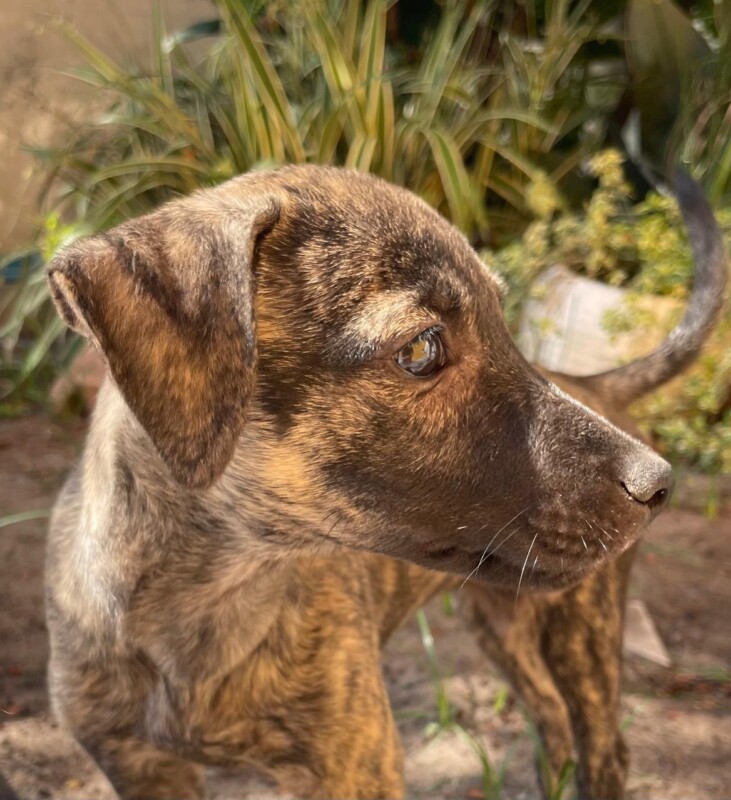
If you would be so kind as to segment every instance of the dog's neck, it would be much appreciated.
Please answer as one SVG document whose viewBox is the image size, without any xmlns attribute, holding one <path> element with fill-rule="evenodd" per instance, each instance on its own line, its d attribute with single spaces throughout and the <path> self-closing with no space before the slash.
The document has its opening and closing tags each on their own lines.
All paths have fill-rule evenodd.
<svg viewBox="0 0 731 800">
<path fill-rule="evenodd" d="M 303 464 L 294 463 L 291 448 L 283 457 L 271 425 L 255 418 L 248 422 L 239 446 L 225 472 L 211 487 L 199 490 L 188 489 L 176 483 L 151 441 L 111 380 L 107 379 L 102 389 L 92 424 L 84 459 L 84 483 L 95 504 L 115 505 L 113 515 L 96 513 L 98 517 L 122 519 L 142 537 L 169 538 L 164 545 L 175 550 L 176 542 L 188 549 L 192 546 L 219 551 L 230 549 L 248 561 L 277 560 L 297 550 L 318 550 L 323 546 L 321 534 L 327 524 L 327 513 L 317 509 L 312 499 L 311 486 L 302 482 Z M 298 493 L 296 484 L 303 483 Z"/>
<path fill-rule="evenodd" d="M 122 637 L 160 658 L 187 650 L 173 640 L 177 628 L 164 622 L 151 636 L 149 627 L 136 629 L 136 611 L 144 606 L 148 621 L 150 607 L 160 608 L 159 619 L 168 621 L 183 613 L 186 618 L 185 637 L 199 626 L 209 647 L 213 646 L 211 630 L 238 631 L 236 654 L 227 649 L 227 661 L 240 659 L 261 640 L 277 616 L 278 602 L 292 576 L 294 557 L 333 550 L 324 540 L 299 538 L 295 519 L 275 513 L 279 500 L 258 489 L 267 476 L 244 473 L 247 458 L 239 458 L 211 490 L 188 492 L 173 481 L 153 446 L 114 385 L 108 380 L 102 390 L 81 467 L 82 494 L 78 511 L 86 533 L 83 541 L 100 589 L 95 618 L 113 626 Z M 183 665 L 166 665 L 167 673 L 180 674 Z M 189 652 L 184 670 L 198 668 Z M 300 527 L 306 531 L 311 527 L 305 519 Z M 200 662 L 211 663 L 210 654 Z M 87 579 L 79 571 L 79 581 Z"/>
</svg>

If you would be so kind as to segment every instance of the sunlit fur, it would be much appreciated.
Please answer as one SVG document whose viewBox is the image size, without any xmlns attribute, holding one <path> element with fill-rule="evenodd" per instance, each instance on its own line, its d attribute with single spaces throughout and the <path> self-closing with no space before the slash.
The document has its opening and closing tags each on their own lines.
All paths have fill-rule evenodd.
<svg viewBox="0 0 731 800">
<path fill-rule="evenodd" d="M 52 265 L 48 278 L 65 321 L 98 343 L 112 375 L 102 390 L 84 454 L 63 490 L 52 519 L 48 556 L 48 614 L 52 648 L 50 683 L 55 712 L 93 755 L 123 798 L 202 797 L 201 771 L 192 763 L 258 764 L 303 797 L 403 797 L 402 755 L 378 664 L 381 643 L 407 614 L 435 592 L 470 577 L 497 592 L 556 590 L 576 583 L 629 548 L 660 505 L 633 497 L 668 485 L 668 466 L 651 450 L 566 394 L 525 362 L 511 341 L 501 315 L 499 287 L 459 233 L 412 194 L 356 173 L 311 166 L 251 174 L 164 207 L 156 213 L 70 247 Z M 400 371 L 392 356 L 413 336 L 436 323 L 445 342 L 448 364 L 433 379 L 419 381 Z M 471 615 L 487 614 L 484 590 L 476 587 Z"/>
</svg>

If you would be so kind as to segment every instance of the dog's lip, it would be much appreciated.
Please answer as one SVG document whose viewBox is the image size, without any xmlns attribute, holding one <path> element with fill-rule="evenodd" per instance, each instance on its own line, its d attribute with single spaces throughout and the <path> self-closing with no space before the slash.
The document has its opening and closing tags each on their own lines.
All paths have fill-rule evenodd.
<svg viewBox="0 0 731 800">
<path fill-rule="evenodd" d="M 448 546 L 442 548 L 431 550 L 426 553 L 426 557 L 431 564 L 437 568 L 453 572 L 465 574 L 470 571 L 478 571 L 483 568 L 492 568 L 503 564 L 509 567 L 513 565 L 494 554 L 485 555 L 484 549 L 477 551 L 469 551 L 457 546 Z"/>
<path fill-rule="evenodd" d="M 465 577 L 469 580 L 488 585 L 493 585 L 497 577 L 501 585 L 512 586 L 515 591 L 519 585 L 521 592 L 544 591 L 560 591 L 577 583 L 591 570 L 596 568 L 597 563 L 595 559 L 588 559 L 582 563 L 575 562 L 560 564 L 540 562 L 534 567 L 533 563 L 519 564 L 501 558 L 497 555 L 490 555 L 481 562 L 473 554 L 471 558 L 474 565 Z"/>
<path fill-rule="evenodd" d="M 519 576 L 522 565 L 517 565 L 511 560 L 498 553 L 490 553 L 485 556 L 484 549 L 481 551 L 476 551 L 466 554 L 469 571 L 469 577 L 479 579 L 488 576 L 498 569 L 505 576 L 510 578 Z"/>
<path fill-rule="evenodd" d="M 479 549 L 456 545 L 450 545 L 429 550 L 426 556 L 434 567 L 487 582 L 498 572 L 503 580 L 519 579 L 521 571 L 552 585 L 559 586 L 571 584 L 607 560 L 616 558 L 629 548 L 648 524 L 648 519 L 637 521 L 625 535 L 615 536 L 613 540 L 606 542 L 606 548 L 592 547 L 587 551 L 571 555 L 561 548 L 545 548 L 545 543 L 570 534 L 531 525 L 530 535 L 539 534 L 536 546 L 527 560 L 525 551 L 518 560 L 514 552 L 501 552 L 499 546 L 496 552 L 486 551 L 484 546 Z M 593 541 L 587 534 L 587 542 Z"/>
<path fill-rule="evenodd" d="M 561 561 L 560 557 L 553 556 L 542 561 L 535 563 L 533 559 L 518 562 L 512 559 L 508 553 L 485 553 L 485 549 L 475 550 L 450 545 L 442 548 L 435 548 L 426 552 L 422 564 L 431 568 L 461 576 L 466 581 L 472 581 L 490 586 L 498 585 L 515 591 L 520 584 L 521 592 L 544 591 L 560 591 L 576 584 L 590 571 L 596 568 L 603 560 L 597 553 L 577 561 L 573 559 Z"/>
<path fill-rule="evenodd" d="M 505 575 L 519 577 L 522 571 L 553 581 L 558 578 L 571 582 L 607 559 L 616 557 L 635 541 L 630 538 L 626 543 L 622 541 L 622 547 L 588 554 L 578 560 L 554 552 L 546 558 L 544 553 L 532 551 L 538 557 L 535 563 L 533 557 L 526 560 L 525 553 L 519 561 L 499 552 L 485 554 L 485 549 L 464 551 L 462 555 L 474 577 L 480 577 L 480 571 L 491 572 L 497 568 Z M 544 555 L 543 561 L 540 555 Z"/>
</svg>

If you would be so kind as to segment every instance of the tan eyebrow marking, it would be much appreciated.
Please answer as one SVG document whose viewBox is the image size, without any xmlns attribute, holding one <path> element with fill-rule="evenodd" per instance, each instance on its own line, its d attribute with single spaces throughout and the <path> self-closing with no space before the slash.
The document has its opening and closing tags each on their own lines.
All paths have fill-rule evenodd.
<svg viewBox="0 0 731 800">
<path fill-rule="evenodd" d="M 380 293 L 368 299 L 361 305 L 347 324 L 334 349 L 340 355 L 344 355 L 350 360 L 362 360 L 371 356 L 385 345 L 412 332 L 415 336 L 423 329 L 439 323 L 439 318 L 433 313 L 418 304 L 417 292 L 389 291 Z"/>
</svg>

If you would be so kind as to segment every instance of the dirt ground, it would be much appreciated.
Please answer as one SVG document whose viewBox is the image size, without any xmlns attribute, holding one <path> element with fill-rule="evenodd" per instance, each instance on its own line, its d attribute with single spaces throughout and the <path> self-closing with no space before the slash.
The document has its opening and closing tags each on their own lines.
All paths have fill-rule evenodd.
<svg viewBox="0 0 731 800">
<path fill-rule="evenodd" d="M 627 658 L 624 716 L 633 761 L 628 794 L 634 800 L 694 800 L 731 798 L 731 505 L 727 502 L 716 521 L 703 516 L 708 487 L 701 480 L 682 479 L 674 508 L 657 519 L 646 537 L 634 574 L 631 593 L 645 602 L 674 661 L 668 670 L 635 658 Z M 110 800 L 113 796 L 103 777 L 63 731 L 49 719 L 45 686 L 46 636 L 43 617 L 42 576 L 46 519 L 40 518 L 0 528 L 0 800 Z M 494 770 L 505 775 L 501 798 L 533 798 L 538 795 L 532 766 L 533 745 L 522 714 L 456 618 L 447 616 L 438 601 L 427 610 L 444 674 L 447 695 L 457 709 L 461 723 L 484 743 Z M 453 732 L 428 737 L 428 723 L 436 718 L 434 687 L 416 624 L 414 620 L 395 636 L 385 652 L 384 668 L 406 749 L 410 798 L 481 798 L 480 764 L 470 746 Z M 17 420 L 0 420 L 0 516 L 48 508 L 81 442 L 83 425 L 77 422 L 61 424 L 36 417 Z M 210 795 L 219 800 L 276 797 L 275 789 L 256 776 L 212 770 L 209 777 Z"/>
</svg>

